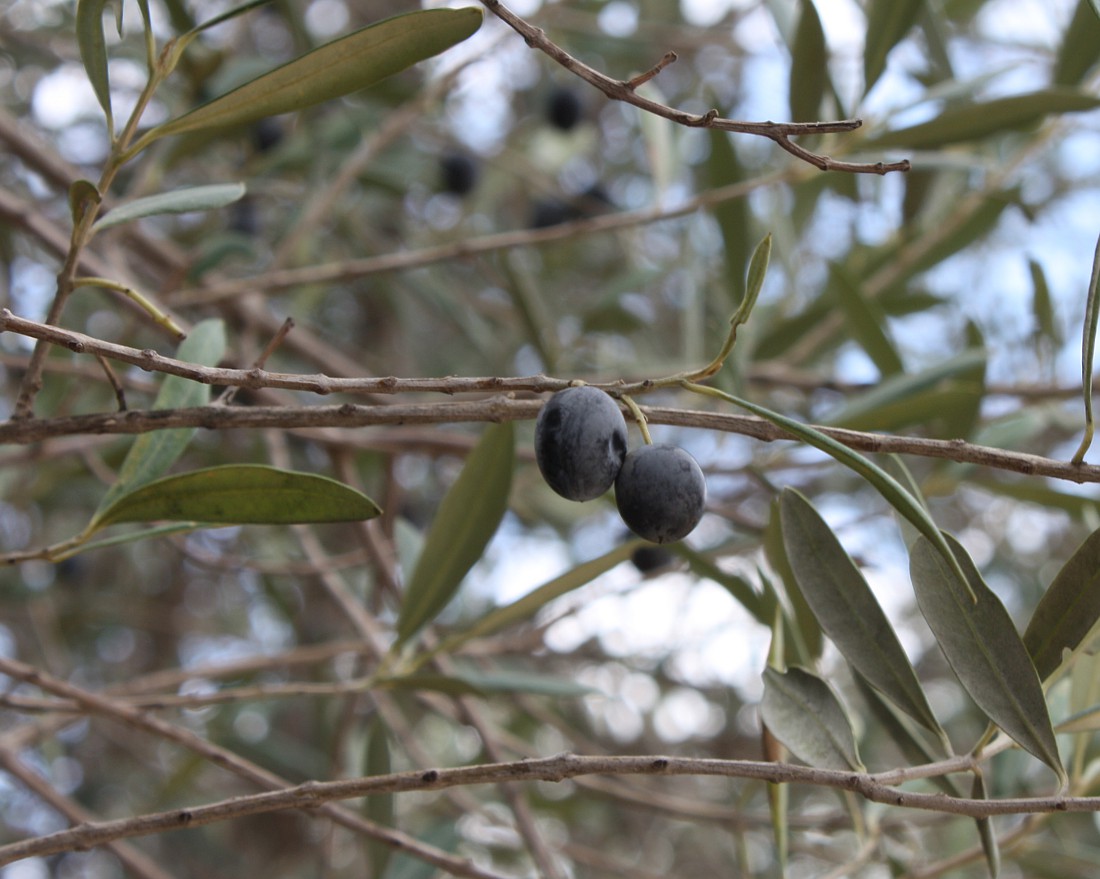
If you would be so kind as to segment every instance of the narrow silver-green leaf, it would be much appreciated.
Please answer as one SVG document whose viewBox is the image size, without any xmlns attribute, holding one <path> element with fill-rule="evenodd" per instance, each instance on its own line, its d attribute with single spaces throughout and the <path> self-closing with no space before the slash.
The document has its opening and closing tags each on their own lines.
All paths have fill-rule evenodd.
<svg viewBox="0 0 1100 879">
<path fill-rule="evenodd" d="M 862 455 L 816 429 L 761 406 L 717 389 L 688 382 L 684 386 L 694 391 L 726 400 L 778 426 L 796 438 L 826 453 L 861 476 L 881 493 L 884 499 L 936 547 L 949 567 L 953 569 L 963 587 L 968 581 L 940 530 L 936 526 L 926 509 L 888 473 Z"/>
<path fill-rule="evenodd" d="M 906 717 L 860 676 L 855 676 L 855 683 L 873 718 L 883 729 L 911 765 L 931 764 L 954 756 L 949 741 L 930 742 L 920 735 Z M 964 793 L 952 776 L 933 776 L 928 780 L 949 796 L 962 797 Z"/>
<path fill-rule="evenodd" d="M 886 315 L 879 304 L 864 294 L 858 281 L 841 265 L 833 264 L 830 271 L 831 287 L 843 312 L 844 318 L 854 338 L 872 360 L 883 377 L 904 373 L 904 368 L 896 347 L 887 330 Z"/>
<path fill-rule="evenodd" d="M 737 574 L 725 571 L 705 555 L 681 542 L 670 546 L 671 550 L 686 560 L 691 570 L 695 575 L 712 580 L 724 588 L 762 625 L 771 625 L 774 609 L 768 603 L 764 595 L 748 581 Z"/>
<path fill-rule="evenodd" d="M 104 111 L 109 135 L 113 138 L 113 122 L 105 36 L 103 28 L 103 14 L 108 4 L 121 0 L 78 0 L 75 19 L 77 40 L 82 63 L 98 102 Z"/>
<path fill-rule="evenodd" d="M 993 879 L 997 879 L 1000 869 L 1000 851 L 997 836 L 991 820 L 987 818 L 975 819 L 989 874 Z M 974 776 L 972 784 L 971 799 L 987 799 L 986 789 L 983 775 L 979 771 Z"/>
<path fill-rule="evenodd" d="M 977 140 L 995 134 L 1027 127 L 1038 122 L 1047 115 L 1088 111 L 1100 107 L 1100 98 L 1072 88 L 1056 87 L 982 102 L 951 105 L 939 115 L 928 121 L 905 128 L 886 132 L 870 138 L 868 142 L 876 147 L 906 147 L 912 149 L 934 149 L 954 144 Z"/>
<path fill-rule="evenodd" d="M 953 538 L 948 538 L 953 552 L 964 571 L 973 597 L 967 593 L 951 568 L 927 539 L 918 538 L 910 552 L 910 570 L 919 608 L 958 679 L 974 701 L 989 718 L 1025 749 L 1052 768 L 1061 778 L 1065 777 L 1042 688 L 1035 667 L 1004 606 L 986 584 L 964 548 Z"/>
<path fill-rule="evenodd" d="M 199 130 L 246 124 L 262 118 L 307 108 L 360 90 L 437 54 L 468 38 L 481 26 L 482 14 L 478 8 L 467 7 L 459 9 L 436 9 L 416 11 L 384 20 L 326 44 L 239 87 L 183 115 L 151 129 L 134 145 L 133 152 L 140 149 L 156 138 Z"/>
<path fill-rule="evenodd" d="M 1100 321 L 1100 238 L 1098 238 L 1093 260 L 1091 277 L 1087 296 L 1083 327 L 1082 350 L 1082 377 L 1083 399 L 1085 414 L 1085 432 L 1080 445 L 1072 459 L 1074 463 L 1081 463 L 1091 444 L 1094 432 L 1094 420 L 1092 400 L 1092 376 L 1098 325 Z"/>
<path fill-rule="evenodd" d="M 1052 76 L 1053 83 L 1064 85 L 1073 85 L 1082 81 L 1088 72 L 1100 59 L 1100 20 L 1095 12 L 1095 7 L 1090 8 L 1089 0 L 1079 0 L 1058 52 Z"/>
<path fill-rule="evenodd" d="M 890 623 L 863 576 L 829 527 L 806 498 L 789 487 L 779 496 L 783 539 L 790 564 L 807 602 L 826 633 L 853 668 L 899 708 L 943 741 L 946 735 L 934 715 L 915 673 Z"/>
<path fill-rule="evenodd" d="M 102 216 L 93 226 L 93 231 L 98 232 L 111 227 L 120 225 L 148 216 L 212 210 L 224 207 L 245 196 L 246 186 L 242 183 L 207 185 L 172 191 L 142 198 L 118 205 Z"/>
<path fill-rule="evenodd" d="M 863 771 L 850 721 L 836 694 L 824 680 L 804 669 L 793 667 L 783 673 L 769 667 L 764 670 L 764 694 L 760 709 L 762 718 L 769 731 L 802 761 L 816 768 Z"/>
<path fill-rule="evenodd" d="M 96 529 L 123 522 L 190 521 L 214 524 L 287 524 L 359 521 L 379 516 L 381 510 L 369 497 L 335 480 L 315 474 L 283 470 L 263 465 L 223 465 L 161 478 L 127 493 L 97 514 L 94 524 Z"/>
<path fill-rule="evenodd" d="M 1100 618 L 1100 531 L 1094 531 L 1078 548 L 1061 569 L 1039 602 L 1024 633 L 1023 642 L 1035 665 L 1040 680 L 1046 680 L 1061 664 L 1064 650 L 1075 650 Z"/>
<path fill-rule="evenodd" d="M 382 720 L 377 714 L 368 727 L 363 773 L 367 776 L 385 776 L 392 771 L 390 732 Z M 378 826 L 392 829 L 395 825 L 395 796 L 391 794 L 375 794 L 364 799 L 362 807 L 366 818 Z M 376 839 L 367 839 L 367 852 L 371 867 L 370 876 L 383 877 L 393 851 L 392 847 Z"/>
<path fill-rule="evenodd" d="M 747 272 L 745 297 L 731 319 L 731 323 L 742 324 L 747 321 L 763 287 L 770 261 L 773 239 L 772 233 L 768 233 L 757 245 L 751 255 Z"/>
<path fill-rule="evenodd" d="M 821 657 L 825 644 L 824 631 L 808 603 L 790 562 L 783 539 L 779 506 L 778 500 L 772 502 L 767 523 L 763 535 L 763 547 L 768 564 L 779 577 L 787 600 L 781 603 L 776 592 L 776 601 L 783 611 L 783 618 L 789 628 L 785 642 L 785 665 L 812 665 Z M 761 577 L 766 588 L 777 588 L 768 579 Z"/>
<path fill-rule="evenodd" d="M 396 626 L 398 644 L 406 642 L 424 625 L 436 617 L 452 599 L 462 581 L 494 535 L 507 508 L 514 458 L 514 432 L 511 422 L 503 422 L 488 429 L 467 460 L 458 478 L 441 501 L 415 568 L 408 584 Z"/>
<path fill-rule="evenodd" d="M 725 269 L 722 273 L 731 303 L 738 304 L 744 300 L 746 272 L 750 257 L 748 233 L 751 227 L 751 216 L 747 198 L 734 198 L 715 205 L 711 210 L 721 232 Z M 710 154 L 703 171 L 707 190 L 711 190 L 745 181 L 748 175 L 744 164 L 740 161 L 733 136 L 729 133 L 714 129 L 709 132 Z"/>
<path fill-rule="evenodd" d="M 864 94 L 868 93 L 877 81 L 885 68 L 888 54 L 906 35 L 915 22 L 923 4 L 923 0 L 871 0 L 867 14 L 867 25 L 864 55 Z"/>
<path fill-rule="evenodd" d="M 813 0 L 801 0 L 799 19 L 791 47 L 792 60 L 789 81 L 789 103 L 792 121 L 812 121 L 820 118 L 821 104 L 829 82 L 828 51 L 821 20 Z"/>
<path fill-rule="evenodd" d="M 621 563 L 630 559 L 633 552 L 643 543 L 639 540 L 622 544 L 602 555 L 576 566 L 534 589 L 522 597 L 509 604 L 494 609 L 466 629 L 449 636 L 432 649 L 428 655 L 445 654 L 456 650 L 465 643 L 482 638 L 510 626 L 533 619 L 538 612 L 549 603 L 583 586 Z"/>
<path fill-rule="evenodd" d="M 867 429 L 875 417 L 875 413 L 891 406 L 905 404 L 917 395 L 953 378 L 970 373 L 985 366 L 986 354 L 982 349 L 973 349 L 956 355 L 917 373 L 911 374 L 897 374 L 887 378 L 869 390 L 852 398 L 840 410 L 828 419 L 829 425 L 854 429 Z"/>
<path fill-rule="evenodd" d="M 1029 270 L 1032 281 L 1032 312 L 1035 319 L 1035 333 L 1037 337 L 1047 340 L 1054 348 L 1060 348 L 1062 341 L 1062 335 L 1056 320 L 1054 305 L 1045 271 L 1040 263 L 1034 259 L 1029 259 Z"/>
<path fill-rule="evenodd" d="M 141 434 L 132 444 L 113 484 L 100 504 L 97 515 L 113 504 L 123 495 L 163 475 L 180 456 L 196 430 L 191 428 L 181 428 Z M 219 319 L 207 319 L 195 325 L 188 336 L 178 347 L 176 358 L 204 366 L 215 366 L 224 354 L 226 342 L 224 323 Z M 157 410 L 203 406 L 210 400 L 210 387 L 178 376 L 165 376 L 152 408 Z"/>
</svg>

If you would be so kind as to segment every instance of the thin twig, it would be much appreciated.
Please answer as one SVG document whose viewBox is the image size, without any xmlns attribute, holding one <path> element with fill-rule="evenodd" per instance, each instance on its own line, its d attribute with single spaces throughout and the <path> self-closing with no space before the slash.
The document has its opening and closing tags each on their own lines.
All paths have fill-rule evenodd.
<svg viewBox="0 0 1100 879">
<path fill-rule="evenodd" d="M 860 127 L 863 121 L 856 119 L 827 122 L 787 123 L 738 121 L 721 117 L 718 111 L 713 109 L 703 114 L 686 113 L 637 94 L 636 87 L 656 75 L 675 58 L 666 54 L 661 63 L 639 77 L 626 80 L 613 79 L 578 60 L 548 38 L 543 30 L 530 24 L 496 0 L 480 0 L 485 7 L 525 39 L 528 45 L 539 50 L 568 70 L 598 89 L 610 99 L 630 104 L 648 112 L 687 127 L 707 128 L 766 137 L 795 157 L 821 170 L 884 175 L 891 172 L 904 172 L 910 170 L 910 161 L 859 163 L 839 161 L 813 152 L 793 142 L 791 136 L 850 132 Z"/>
<path fill-rule="evenodd" d="M 74 699 L 90 712 L 149 733 L 187 748 L 215 765 L 270 791 L 292 789 L 286 780 L 227 749 L 207 741 L 191 731 L 172 724 L 108 697 L 89 692 L 16 660 L 0 656 L 0 673 L 36 686 L 59 697 Z M 313 803 L 301 801 L 301 808 L 312 808 L 319 814 L 353 831 L 382 842 L 454 875 L 480 879 L 507 879 L 500 875 L 400 832 L 368 821 L 333 802 Z M 42 853 L 36 848 L 51 837 L 39 837 L 0 847 L 0 866 Z M 148 822 L 148 815 L 123 821 L 140 831 L 72 845 L 64 844 L 59 848 L 50 848 L 50 853 L 84 848 L 119 839 L 156 832 Z M 192 822 L 190 809 L 172 811 L 175 829 L 196 826 L 207 821 Z M 101 824 L 79 826 L 63 832 L 59 836 L 79 840 L 89 829 L 105 826 Z"/>
<path fill-rule="evenodd" d="M 172 296 L 173 305 L 178 308 L 235 298 L 253 290 L 262 290 L 269 294 L 298 286 L 344 282 L 378 274 L 414 269 L 441 262 L 525 246 L 535 246 L 675 219 L 748 195 L 755 190 L 797 178 L 798 174 L 793 168 L 751 180 L 735 183 L 703 193 L 671 208 L 657 207 L 613 213 L 537 229 L 521 229 L 462 239 L 444 244 L 337 262 L 270 271 L 246 279 L 213 281 L 200 288 L 182 290 Z"/>
</svg>

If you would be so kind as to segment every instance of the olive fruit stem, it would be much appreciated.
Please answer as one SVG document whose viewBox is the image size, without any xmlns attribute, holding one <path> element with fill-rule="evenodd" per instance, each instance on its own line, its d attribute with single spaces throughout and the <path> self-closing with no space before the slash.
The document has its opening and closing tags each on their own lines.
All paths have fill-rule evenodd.
<svg viewBox="0 0 1100 879">
<path fill-rule="evenodd" d="M 642 435 L 645 445 L 652 445 L 653 443 L 648 427 L 648 420 L 638 405 L 630 395 L 622 395 L 621 398 L 623 402 L 629 409 Z"/>
</svg>

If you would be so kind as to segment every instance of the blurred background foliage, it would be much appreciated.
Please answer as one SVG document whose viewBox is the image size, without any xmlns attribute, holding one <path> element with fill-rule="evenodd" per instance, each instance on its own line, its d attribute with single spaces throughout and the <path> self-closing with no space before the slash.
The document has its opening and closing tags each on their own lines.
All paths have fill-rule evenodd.
<svg viewBox="0 0 1100 879">
<path fill-rule="evenodd" d="M 705 364 L 721 344 L 755 243 L 775 236 L 767 286 L 718 386 L 813 423 L 975 442 L 1067 460 L 1081 438 L 1080 330 L 1098 215 L 1100 23 L 1087 0 L 863 0 L 609 0 L 527 1 L 516 9 L 585 64 L 625 80 L 674 50 L 680 58 L 644 88 L 670 106 L 750 120 L 863 118 L 859 132 L 803 140 L 814 151 L 859 162 L 911 158 L 908 175 L 822 174 L 760 139 L 683 128 L 606 100 L 489 16 L 478 35 L 435 60 L 340 101 L 224 133 L 165 140 L 125 168 L 110 196 L 130 198 L 205 183 L 246 182 L 247 198 L 221 211 L 150 219 L 98 236 L 93 253 L 188 324 L 218 316 L 228 324 L 227 366 L 251 366 L 286 316 L 297 324 L 266 365 L 270 370 L 351 376 L 546 375 L 594 381 L 653 377 Z M 240 698 L 166 708 L 163 716 L 293 781 L 557 753 L 665 753 L 757 759 L 763 754 L 756 708 L 771 634 L 737 600 L 783 578 L 772 522 L 777 490 L 792 485 L 812 499 L 874 585 L 957 749 L 969 749 L 985 727 L 915 614 L 899 529 L 877 492 L 815 451 L 727 434 L 656 426 L 653 437 L 690 448 L 709 474 L 710 512 L 683 552 L 648 549 L 514 627 L 469 642 L 446 660 L 485 678 L 478 697 L 404 686 L 363 693 L 338 689 L 378 663 L 359 614 L 387 633 L 435 510 L 481 430 L 474 425 L 200 432 L 183 458 L 187 467 L 260 461 L 330 475 L 365 490 L 386 512 L 368 525 L 228 528 L 103 549 L 55 565 L 33 561 L 0 571 L 0 650 L 88 688 L 198 697 L 240 691 Z M 783 862 L 764 785 L 702 779 L 587 779 L 508 792 L 490 786 L 371 802 L 364 814 L 506 875 L 614 876 L 779 875 Z M 77 53 L 72 2 L 13 0 L 0 11 L 0 281 L 5 305 L 24 318 L 44 317 L 69 231 L 66 186 L 77 177 L 96 179 L 106 157 L 104 127 Z M 0 745 L 94 817 L 121 817 L 253 791 L 210 762 L 135 729 L 32 706 L 35 689 L 9 687 Z M 1022 628 L 1046 584 L 1099 520 L 1095 488 L 907 456 L 938 523 L 961 539 Z M 334 825 L 288 812 L 134 841 L 163 873 L 144 872 L 115 851 L 76 852 L 4 868 L 2 876 L 433 876 L 430 866 L 382 851 Z M 979 876 L 988 870 L 971 820 L 858 808 L 834 792 L 790 789 L 788 876 Z M 484 556 L 427 637 L 444 636 L 627 539 L 609 503 L 565 504 L 543 485 L 530 454 L 531 424 L 520 423 L 508 515 Z M 417 7 L 401 1 L 281 0 L 204 34 L 146 112 L 150 123 L 175 115 L 342 32 Z M 127 438 L 80 436 L 1 450 L 0 544 L 7 553 L 58 541 L 82 529 L 130 444 Z M 1005 842 L 1001 876 L 1093 876 L 1100 851 L 1097 823 L 1087 815 L 993 822 Z M 863 758 L 872 772 L 907 763 L 795 596 L 789 658 L 825 672 L 855 714 Z M 63 325 L 109 341 L 171 353 L 172 343 L 124 300 L 83 288 L 69 302 Z M 113 410 L 115 393 L 91 358 L 55 351 L 35 411 L 42 417 Z M 62 816 L 11 774 L 0 776 L 4 841 L 65 826 Z M 127 7 L 127 35 L 109 47 L 116 103 L 132 102 L 146 76 L 138 10 Z M 1032 758 L 1007 752 L 986 776 L 991 795 L 1042 793 L 1050 779 Z M 217 1 L 162 0 L 151 4 L 160 40 L 224 10 Z M 30 348 L 25 338 L 0 336 L 4 408 L 10 411 Z M 157 376 L 118 367 L 131 409 L 149 405 Z M 530 231 L 518 244 L 438 259 L 434 249 Z M 316 402 L 307 394 L 241 390 L 235 404 Z M 710 401 L 666 393 L 643 402 L 711 409 Z M 399 271 L 362 261 L 394 254 L 407 260 Z M 1096 756 L 1085 735 L 1079 759 Z"/>
</svg>

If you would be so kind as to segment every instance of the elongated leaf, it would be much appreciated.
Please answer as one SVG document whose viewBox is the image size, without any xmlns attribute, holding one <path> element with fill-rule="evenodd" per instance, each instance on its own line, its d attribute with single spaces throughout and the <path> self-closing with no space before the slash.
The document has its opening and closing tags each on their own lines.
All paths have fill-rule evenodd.
<svg viewBox="0 0 1100 879">
<path fill-rule="evenodd" d="M 910 570 L 919 607 L 956 675 L 978 707 L 1020 745 L 1052 768 L 1061 778 L 1065 778 L 1044 696 L 1035 667 L 1004 606 L 986 584 L 964 548 L 953 538 L 948 538 L 953 552 L 966 574 L 973 600 L 965 591 L 943 557 L 926 539 L 919 538 L 911 549 Z"/>
<path fill-rule="evenodd" d="M 309 107 L 355 92 L 442 52 L 472 35 L 481 26 L 481 11 L 472 6 L 459 9 L 436 9 L 413 12 L 387 19 L 324 45 L 207 103 L 184 115 L 153 128 L 133 146 L 135 152 L 157 138 L 199 130 L 245 124 L 259 119 Z"/>
<path fill-rule="evenodd" d="M 506 510 L 512 475 L 514 454 L 514 433 L 511 421 L 489 427 L 467 460 L 460 475 L 441 502 L 408 585 L 396 627 L 399 644 L 406 642 L 425 624 L 436 617 L 453 598 L 466 574 L 478 559 L 495 533 Z"/>
<path fill-rule="evenodd" d="M 1064 650 L 1075 650 L 1100 618 L 1100 531 L 1094 531 L 1078 548 L 1061 569 L 1037 605 L 1023 637 L 1023 642 L 1035 665 L 1040 680 L 1046 680 L 1061 664 Z"/>
<path fill-rule="evenodd" d="M 74 225 L 80 224 L 90 208 L 95 210 L 102 201 L 102 197 L 95 184 L 83 178 L 73 181 L 68 190 L 68 197 L 70 212 Z"/>
<path fill-rule="evenodd" d="M 442 641 L 429 655 L 452 652 L 464 644 L 491 634 L 518 623 L 530 620 L 547 604 L 583 586 L 621 563 L 630 559 L 633 552 L 644 543 L 640 541 L 630 541 L 614 548 L 607 553 L 576 566 L 563 574 L 539 586 L 526 595 L 509 604 L 492 610 L 466 630 L 455 633 Z"/>
<path fill-rule="evenodd" d="M 1093 11 L 1099 19 L 1100 17 L 1100 0 L 1089 0 L 1090 5 Z"/>
<path fill-rule="evenodd" d="M 804 669 L 793 667 L 782 673 L 771 667 L 764 670 L 764 694 L 760 709 L 762 718 L 769 731 L 802 761 L 816 768 L 863 771 L 850 721 L 836 694 L 824 680 Z"/>
<path fill-rule="evenodd" d="M 747 198 L 737 198 L 722 202 L 713 208 L 713 214 L 721 232 L 723 243 L 724 270 L 725 285 L 732 303 L 738 304 L 744 300 L 745 292 L 744 281 L 749 260 L 751 218 Z M 713 189 L 744 181 L 747 175 L 738 155 L 735 142 L 729 133 L 711 129 L 709 133 L 710 147 L 710 156 L 705 167 L 705 178 L 707 189 Z"/>
<path fill-rule="evenodd" d="M 791 627 L 786 640 L 786 655 L 788 665 L 811 664 L 821 657 L 824 646 L 824 631 L 806 599 L 799 581 L 790 563 L 782 533 L 779 505 L 777 501 L 773 501 L 764 534 L 763 546 L 768 563 L 781 580 L 789 607 L 789 612 L 783 614 L 785 622 Z"/>
<path fill-rule="evenodd" d="M 149 216 L 211 210 L 220 208 L 237 201 L 245 195 L 246 187 L 241 183 L 199 186 L 137 199 L 114 208 L 95 223 L 92 229 L 97 232 Z"/>
<path fill-rule="evenodd" d="M 113 504 L 123 495 L 163 475 L 180 456 L 196 430 L 192 428 L 181 428 L 143 434 L 134 441 L 118 473 L 116 480 L 101 502 L 97 515 Z M 224 323 L 219 319 L 208 319 L 195 325 L 186 339 L 180 345 L 177 352 L 178 359 L 205 366 L 215 366 L 224 354 L 226 344 Z M 153 406 L 154 410 L 192 407 L 205 405 L 210 400 L 210 387 L 178 376 L 165 376 Z"/>
<path fill-rule="evenodd" d="M 121 0 L 78 0 L 76 11 L 76 33 L 81 59 L 94 93 L 105 114 L 109 136 L 113 137 L 113 120 L 108 70 L 108 61 L 103 23 L 103 13 L 109 3 L 117 3 L 121 11 Z"/>
<path fill-rule="evenodd" d="M 1100 20 L 1088 0 L 1079 0 L 1071 21 L 1067 29 L 1055 63 L 1052 79 L 1055 84 L 1064 85 L 1074 85 L 1080 83 L 1093 65 L 1100 61 Z"/>
<path fill-rule="evenodd" d="M 670 550 L 686 559 L 692 572 L 698 576 L 707 578 L 719 584 L 761 624 L 767 626 L 772 624 L 774 611 L 765 598 L 751 583 L 736 574 L 725 571 L 703 554 L 680 542 L 669 546 Z"/>
<path fill-rule="evenodd" d="M 215 524 L 292 524 L 296 523 L 358 521 L 375 517 L 382 511 L 370 498 L 339 482 L 320 475 L 283 470 L 263 465 L 226 465 L 193 471 L 156 480 L 126 494 L 97 514 L 94 527 L 101 528 L 122 522 L 175 521 L 192 521 Z"/>
<path fill-rule="evenodd" d="M 1100 98 L 1074 89 L 1056 87 L 1038 91 L 980 102 L 950 106 L 938 116 L 926 122 L 902 129 L 887 132 L 868 139 L 877 147 L 906 147 L 912 149 L 934 149 L 954 144 L 977 140 L 988 136 L 1033 125 L 1048 115 L 1092 110 L 1100 105 Z"/>
<path fill-rule="evenodd" d="M 514 670 L 483 671 L 470 668 L 463 668 L 450 675 L 419 672 L 381 681 L 379 685 L 387 689 L 407 691 L 429 690 L 455 696 L 473 696 L 485 699 L 494 693 L 520 693 L 553 696 L 560 698 L 580 697 L 592 693 L 593 689 L 574 680 L 531 672 Z"/>
<path fill-rule="evenodd" d="M 964 588 L 968 581 L 942 533 L 935 525 L 926 509 L 888 473 L 865 457 L 816 429 L 761 406 L 710 387 L 685 383 L 685 387 L 698 392 L 724 399 L 778 426 L 796 438 L 826 453 L 861 476 L 881 493 L 884 499 L 936 547 L 949 567 L 953 569 Z"/>
<path fill-rule="evenodd" d="M 924 738 L 919 736 L 906 717 L 902 714 L 863 678 L 857 675 L 855 679 L 856 686 L 867 705 L 873 718 L 884 730 L 911 765 L 918 765 L 934 763 L 954 756 L 947 740 L 939 742 L 941 747 L 937 749 Z M 951 775 L 931 776 L 930 781 L 949 796 L 963 797 L 964 793 Z"/>
<path fill-rule="evenodd" d="M 915 374 L 895 375 L 847 402 L 840 411 L 828 419 L 829 425 L 854 429 L 864 429 L 881 423 L 876 414 L 888 406 L 910 402 L 912 398 L 946 380 L 984 366 L 986 355 L 983 350 L 978 349 L 964 352 Z"/>
<path fill-rule="evenodd" d="M 896 347 L 887 330 L 886 317 L 879 304 L 865 296 L 859 284 L 841 265 L 833 264 L 830 271 L 831 286 L 844 313 L 846 322 L 855 339 L 871 359 L 884 377 L 905 372 Z"/>
<path fill-rule="evenodd" d="M 376 716 L 368 728 L 364 765 L 364 774 L 368 776 L 381 776 L 389 774 L 392 770 L 391 747 L 389 731 L 380 717 Z M 365 798 L 363 804 L 364 816 L 376 825 L 392 829 L 395 824 L 395 798 L 393 794 L 377 794 Z M 367 839 L 367 852 L 371 867 L 370 876 L 382 877 L 394 849 L 380 840 Z"/>
<path fill-rule="evenodd" d="M 812 121 L 820 118 L 821 104 L 829 82 L 828 54 L 824 31 L 819 15 L 813 0 L 803 0 L 800 4 L 800 14 L 791 49 L 792 61 L 789 84 L 789 103 L 792 121 Z"/>
<path fill-rule="evenodd" d="M 1029 270 L 1032 281 L 1032 312 L 1035 319 L 1035 334 L 1038 338 L 1047 340 L 1055 348 L 1059 348 L 1062 343 L 1062 336 L 1056 320 L 1053 301 L 1045 272 L 1041 264 L 1034 259 L 1029 259 Z"/>
<path fill-rule="evenodd" d="M 1082 341 L 1082 382 L 1085 417 L 1085 430 L 1083 439 L 1072 459 L 1074 463 L 1081 463 L 1091 444 L 1094 431 L 1094 422 L 1092 398 L 1092 375 L 1098 327 L 1100 320 L 1100 237 L 1098 239 L 1094 254 L 1092 272 L 1087 296 Z"/>
<path fill-rule="evenodd" d="M 806 599 L 825 632 L 856 671 L 908 715 L 944 741 L 946 735 L 932 712 L 915 672 L 886 616 L 867 583 L 832 531 L 806 498 L 793 489 L 785 489 L 779 498 L 783 539 L 790 564 Z"/>
<path fill-rule="evenodd" d="M 923 0 L 872 0 L 868 8 L 866 38 L 864 53 L 864 94 L 868 93 L 877 81 L 885 68 L 887 57 L 892 49 L 904 38 L 915 22 L 923 4 Z"/>
<path fill-rule="evenodd" d="M 1000 853 L 998 839 L 990 818 L 979 818 L 976 822 L 981 844 L 985 855 L 989 874 L 994 879 L 999 875 L 1000 865 Z M 971 797 L 975 799 L 985 799 L 987 795 L 983 774 L 979 771 L 974 776 L 972 784 Z"/>
</svg>

